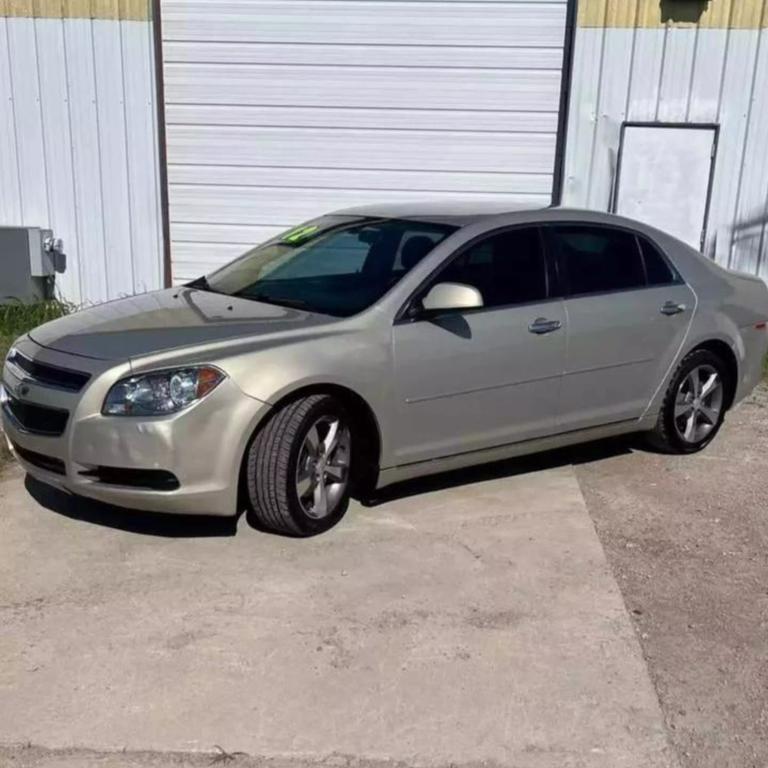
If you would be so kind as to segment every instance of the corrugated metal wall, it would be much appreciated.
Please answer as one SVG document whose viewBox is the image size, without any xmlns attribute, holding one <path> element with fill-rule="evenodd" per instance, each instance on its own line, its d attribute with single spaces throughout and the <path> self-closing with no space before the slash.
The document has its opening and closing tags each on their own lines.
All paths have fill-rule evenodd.
<svg viewBox="0 0 768 768">
<path fill-rule="evenodd" d="M 50 227 L 63 239 L 69 262 L 67 272 L 57 278 L 62 294 L 74 303 L 97 302 L 162 286 L 162 261 L 152 29 L 147 0 L 83 0 L 20 2 L 0 2 L 0 150 L 0 224 Z"/>
<path fill-rule="evenodd" d="M 760 0 L 711 0 L 707 3 L 651 0 L 580 0 L 570 107 L 564 193 L 564 204 L 607 210 L 610 200 L 622 121 L 703 122 L 720 124 L 705 252 L 726 266 L 759 274 L 768 280 L 768 50 L 768 3 Z"/>
<path fill-rule="evenodd" d="M 203 273 L 290 225 L 335 208 L 375 201 L 496 195 L 547 205 L 552 187 L 566 0 L 399 0 L 246 0 L 210 3 L 199 0 L 163 0 L 162 17 L 173 277 L 177 281 Z"/>
</svg>

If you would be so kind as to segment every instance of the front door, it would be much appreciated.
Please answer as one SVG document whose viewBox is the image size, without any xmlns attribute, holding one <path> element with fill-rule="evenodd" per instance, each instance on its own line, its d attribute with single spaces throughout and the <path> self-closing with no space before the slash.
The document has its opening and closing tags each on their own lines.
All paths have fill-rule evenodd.
<svg viewBox="0 0 768 768">
<path fill-rule="evenodd" d="M 559 430 L 566 431 L 636 419 L 641 416 L 676 356 L 684 339 L 695 308 L 695 296 L 654 244 L 631 231 L 605 226 L 559 224 L 546 227 L 548 250 L 558 262 L 566 293 L 565 306 L 568 323 L 568 341 L 563 378 Z"/>
<path fill-rule="evenodd" d="M 680 239 L 697 249 L 703 250 L 706 230 L 711 174 L 715 152 L 716 131 L 714 127 L 677 124 L 669 126 L 627 124 L 623 130 L 617 183 L 615 212 L 651 225 Z"/>
<path fill-rule="evenodd" d="M 525 227 L 498 232 L 465 249 L 438 274 L 421 294 L 440 281 L 471 285 L 482 293 L 484 308 L 406 320 L 394 326 L 394 359 L 397 402 L 394 459 L 400 465 L 516 442 L 554 432 L 561 374 L 565 352 L 566 324 L 562 300 L 550 297 L 548 273 L 537 227 Z"/>
</svg>

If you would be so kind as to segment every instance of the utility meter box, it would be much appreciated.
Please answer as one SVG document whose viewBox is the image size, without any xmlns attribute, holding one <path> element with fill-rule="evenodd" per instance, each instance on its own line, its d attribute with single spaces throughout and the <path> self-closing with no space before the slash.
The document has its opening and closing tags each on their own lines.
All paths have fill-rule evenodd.
<svg viewBox="0 0 768 768">
<path fill-rule="evenodd" d="M 0 304 L 18 302 L 28 303 L 52 298 L 55 274 L 66 270 L 66 257 L 62 250 L 61 241 L 53 238 L 53 234 L 50 230 L 33 227 L 14 227 L 2 226 L 0 230 Z"/>
</svg>

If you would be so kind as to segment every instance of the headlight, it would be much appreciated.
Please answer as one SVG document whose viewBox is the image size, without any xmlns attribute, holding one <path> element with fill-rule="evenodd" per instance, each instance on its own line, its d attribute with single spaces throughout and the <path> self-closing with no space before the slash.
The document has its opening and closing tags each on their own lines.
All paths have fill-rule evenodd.
<svg viewBox="0 0 768 768">
<path fill-rule="evenodd" d="M 225 378 L 224 374 L 216 368 L 204 366 L 163 371 L 130 377 L 120 381 L 111 388 L 104 403 L 102 411 L 103 415 L 128 416 L 157 416 L 175 413 L 205 397 Z"/>
</svg>

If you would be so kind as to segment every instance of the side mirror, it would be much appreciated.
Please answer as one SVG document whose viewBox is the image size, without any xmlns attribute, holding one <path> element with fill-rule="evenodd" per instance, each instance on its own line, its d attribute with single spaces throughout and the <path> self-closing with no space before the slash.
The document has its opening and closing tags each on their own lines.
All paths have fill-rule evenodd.
<svg viewBox="0 0 768 768">
<path fill-rule="evenodd" d="M 461 310 L 484 307 L 483 299 L 479 290 L 474 287 L 465 284 L 445 282 L 435 284 L 422 300 L 422 306 L 425 311 L 432 313 L 440 311 Z"/>
</svg>

